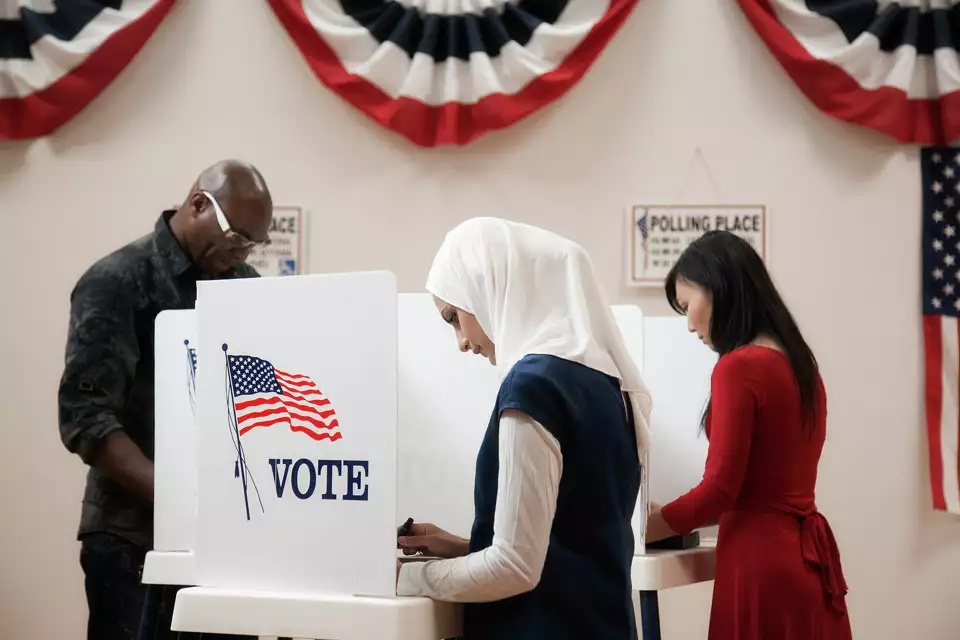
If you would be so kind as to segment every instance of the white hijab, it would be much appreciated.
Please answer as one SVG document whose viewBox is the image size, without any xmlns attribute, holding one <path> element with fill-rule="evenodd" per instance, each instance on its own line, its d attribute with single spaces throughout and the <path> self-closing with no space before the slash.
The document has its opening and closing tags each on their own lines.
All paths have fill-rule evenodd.
<svg viewBox="0 0 960 640">
<path fill-rule="evenodd" d="M 448 233 L 435 258 L 427 280 L 426 289 L 438 298 L 476 316 L 481 327 L 495 345 L 498 372 L 502 379 L 520 359 L 529 354 L 550 355 L 579 363 L 620 380 L 623 391 L 627 393 L 633 409 L 639 460 L 642 466 L 642 500 L 644 519 L 649 509 L 648 493 L 651 396 L 625 344 L 609 305 L 602 293 L 589 257 L 580 246 L 567 239 L 543 229 L 491 217 L 480 217 L 463 222 Z"/>
</svg>

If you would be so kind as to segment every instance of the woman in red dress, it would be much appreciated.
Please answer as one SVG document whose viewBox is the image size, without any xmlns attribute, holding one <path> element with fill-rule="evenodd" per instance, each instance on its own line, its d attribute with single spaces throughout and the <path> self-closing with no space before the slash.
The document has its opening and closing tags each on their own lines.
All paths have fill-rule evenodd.
<svg viewBox="0 0 960 640">
<path fill-rule="evenodd" d="M 710 400 L 701 423 L 710 443 L 703 478 L 698 487 L 650 514 L 647 531 L 648 542 L 719 523 L 716 572 L 709 631 L 710 640 L 831 640 L 852 638 L 845 602 L 846 586 L 842 573 L 839 554 L 830 526 L 814 505 L 817 468 L 825 438 L 826 397 L 816 360 L 772 282 L 760 257 L 747 242 L 729 232 L 711 232 L 698 239 L 682 254 L 666 279 L 666 293 L 672 308 L 688 317 L 689 329 L 720 356 L 712 374 Z"/>
</svg>

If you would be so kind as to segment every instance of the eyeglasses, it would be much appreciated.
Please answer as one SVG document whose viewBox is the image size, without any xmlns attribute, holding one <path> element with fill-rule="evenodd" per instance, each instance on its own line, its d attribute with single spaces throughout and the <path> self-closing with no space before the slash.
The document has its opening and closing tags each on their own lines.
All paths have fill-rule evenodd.
<svg viewBox="0 0 960 640">
<path fill-rule="evenodd" d="M 270 244 L 270 240 L 260 241 L 255 241 L 250 239 L 242 233 L 233 230 L 221 207 L 215 198 L 210 192 L 201 190 L 201 193 L 208 198 L 213 206 L 218 223 L 227 240 L 235 247 L 239 249 L 247 250 L 259 245 L 265 246 Z"/>
</svg>

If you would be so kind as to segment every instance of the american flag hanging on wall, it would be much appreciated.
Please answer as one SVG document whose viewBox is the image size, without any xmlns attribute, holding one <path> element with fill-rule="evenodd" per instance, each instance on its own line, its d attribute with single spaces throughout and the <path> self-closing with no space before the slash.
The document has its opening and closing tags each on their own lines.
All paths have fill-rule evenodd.
<svg viewBox="0 0 960 640">
<path fill-rule="evenodd" d="M 929 467 L 934 508 L 960 514 L 960 393 L 960 263 L 960 161 L 960 148 L 931 148 L 922 150 L 921 163 L 923 197 L 922 272 L 925 379 L 925 407 L 929 448 Z"/>
<path fill-rule="evenodd" d="M 382 125 L 402 134 L 417 145 L 465 144 L 491 130 L 505 128 L 562 96 L 581 78 L 628 16 L 638 0 L 427 0 L 267 0 L 318 78 L 344 99 Z"/>
<path fill-rule="evenodd" d="M 0 140 L 25 139 L 47 135 L 69 120 L 94 99 L 135 56 L 167 14 L 175 0 L 1 0 L 0 5 Z"/>
<path fill-rule="evenodd" d="M 836 118 L 881 131 L 904 143 L 945 144 L 960 138 L 960 0 L 883 0 L 738 0 L 751 24 L 800 90 L 821 110 Z"/>
</svg>

